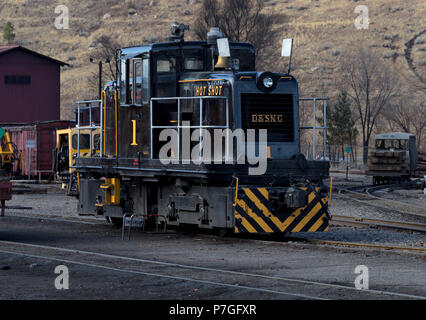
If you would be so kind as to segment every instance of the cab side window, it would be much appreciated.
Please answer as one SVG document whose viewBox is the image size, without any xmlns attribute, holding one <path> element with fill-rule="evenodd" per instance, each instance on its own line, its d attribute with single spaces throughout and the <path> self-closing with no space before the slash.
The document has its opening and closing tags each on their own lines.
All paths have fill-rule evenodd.
<svg viewBox="0 0 426 320">
<path fill-rule="evenodd" d="M 186 57 L 184 61 L 184 69 L 188 71 L 203 71 L 204 69 L 204 62 L 202 58 L 200 57 Z"/>
<path fill-rule="evenodd" d="M 156 63 L 156 76 L 157 80 L 155 90 L 155 97 L 176 97 L 176 76 L 177 78 L 176 69 L 176 60 L 174 57 L 164 56 L 158 56 Z"/>
<path fill-rule="evenodd" d="M 84 149 L 82 150 L 90 149 L 90 135 L 88 134 L 80 134 L 80 142 L 79 144 L 80 150 Z M 76 134 L 75 133 L 72 137 L 72 148 L 76 150 L 78 149 L 78 135 Z"/>
<path fill-rule="evenodd" d="M 149 58 L 133 58 L 135 59 L 122 60 L 120 66 L 121 70 L 120 72 L 121 76 L 120 87 L 120 101 L 122 105 L 129 105 L 138 106 L 147 105 L 149 102 L 150 91 L 149 93 Z"/>
<path fill-rule="evenodd" d="M 128 104 L 128 96 L 129 76 L 129 60 L 121 60 L 120 63 L 120 103 L 123 104 Z"/>
<path fill-rule="evenodd" d="M 376 148 L 379 149 L 384 149 L 384 141 L 382 140 L 376 140 Z"/>
<path fill-rule="evenodd" d="M 147 104 L 149 103 L 149 98 L 150 94 L 149 89 L 149 60 L 148 58 L 144 58 L 142 64 L 142 89 L 141 87 L 142 93 L 142 104 L 146 105 Z"/>
<path fill-rule="evenodd" d="M 132 95 L 131 93 L 132 98 L 131 100 L 133 105 L 138 105 L 138 106 L 142 105 L 142 59 L 133 59 L 133 65 L 132 84 Z"/>
</svg>

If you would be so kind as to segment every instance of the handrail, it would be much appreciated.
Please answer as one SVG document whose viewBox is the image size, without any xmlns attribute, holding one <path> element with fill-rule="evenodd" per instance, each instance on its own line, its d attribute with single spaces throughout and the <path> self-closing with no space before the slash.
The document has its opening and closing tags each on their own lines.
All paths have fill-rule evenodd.
<svg viewBox="0 0 426 320">
<path fill-rule="evenodd" d="M 222 96 L 188 96 L 186 97 L 154 97 L 150 99 L 153 100 L 184 100 L 201 99 L 199 98 L 206 99 L 228 99 L 228 97 Z"/>
<path fill-rule="evenodd" d="M 236 187 L 235 198 L 233 206 L 235 208 L 237 206 L 238 196 L 239 180 L 239 178 L 238 177 L 234 177 L 236 178 Z"/>
<path fill-rule="evenodd" d="M 100 157 L 102 158 L 104 154 L 104 143 L 103 124 L 104 120 L 103 99 L 97 100 L 77 101 L 77 126 L 76 124 L 78 140 L 77 138 L 77 158 L 80 158 L 80 153 L 81 151 L 80 146 L 80 142 L 81 130 L 90 130 L 90 157 L 93 153 L 93 130 L 100 129 Z M 81 111 L 89 109 L 89 126 L 80 126 L 81 122 Z M 100 124 L 98 125 L 92 124 L 92 109 L 97 109 L 98 107 L 100 110 Z M 88 105 L 87 107 L 81 107 L 82 103 Z M 97 103 L 100 105 L 94 106 L 91 105 Z"/>
<path fill-rule="evenodd" d="M 327 138 L 326 140 L 328 126 L 327 125 L 327 101 L 330 99 L 327 97 L 315 97 L 311 98 L 299 98 L 297 102 L 304 101 L 313 101 L 313 126 L 300 126 L 299 129 L 302 130 L 313 130 L 313 151 L 312 149 L 313 155 L 312 157 L 315 161 L 316 151 L 316 140 L 317 130 L 323 130 L 323 147 L 324 157 L 326 152 L 327 146 Z M 317 101 L 323 101 L 323 126 L 317 126 L 317 121 L 316 117 L 317 109 Z"/>
<path fill-rule="evenodd" d="M 102 90 L 101 94 L 101 98 L 103 106 L 103 111 L 104 109 L 103 116 L 104 114 L 103 119 L 104 117 L 103 122 L 103 150 L 106 150 L 106 138 L 105 140 L 106 134 L 106 98 L 106 91 L 104 90 Z M 102 154 L 101 155 L 102 157 Z"/>
<path fill-rule="evenodd" d="M 88 100 L 84 101 L 76 101 L 76 104 L 86 104 L 99 102 L 101 100 Z M 96 107 L 91 107 L 94 108 L 98 108 Z"/>
<path fill-rule="evenodd" d="M 153 129 L 178 129 L 178 155 L 179 161 L 181 155 L 180 151 L 181 147 L 181 129 L 230 129 L 229 102 L 228 97 L 222 96 L 189 96 L 187 97 L 173 97 L 151 98 L 150 101 L 150 131 L 151 153 L 151 160 L 155 159 L 154 158 L 153 137 Z M 226 126 L 202 126 L 203 116 L 203 110 L 204 106 L 203 101 L 207 99 L 221 99 L 226 101 Z M 177 112 L 178 116 L 177 125 L 173 126 L 153 126 L 153 117 L 154 101 L 165 101 L 167 100 L 177 100 Z M 200 126 L 183 126 L 181 116 L 181 100 L 197 100 L 198 98 L 200 101 Z M 200 139 L 200 150 L 202 150 L 203 146 L 203 139 L 202 132 L 201 130 Z M 229 138 L 227 134 L 226 139 L 226 145 L 228 145 L 228 140 Z M 200 151 L 200 160 L 202 156 Z"/>
</svg>

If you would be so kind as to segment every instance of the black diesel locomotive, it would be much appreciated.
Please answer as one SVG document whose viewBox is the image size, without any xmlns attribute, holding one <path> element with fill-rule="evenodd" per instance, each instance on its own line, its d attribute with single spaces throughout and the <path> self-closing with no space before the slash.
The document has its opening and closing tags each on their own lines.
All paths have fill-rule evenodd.
<svg viewBox="0 0 426 320">
<path fill-rule="evenodd" d="M 116 83 L 107 87 L 104 97 L 102 128 L 103 155 L 77 159 L 75 167 L 79 176 L 79 209 L 80 213 L 103 215 L 119 226 L 125 214 L 137 214 L 143 217 L 154 217 L 158 223 L 176 226 L 192 225 L 200 228 L 224 230 L 240 233 L 275 233 L 327 231 L 329 226 L 328 193 L 321 180 L 329 178 L 329 162 L 308 160 L 300 153 L 298 96 L 298 83 L 292 75 L 288 74 L 255 71 L 255 49 L 251 44 L 230 42 L 218 42 L 222 37 L 218 28 L 212 28 L 207 41 L 183 41 L 183 25 L 173 25 L 174 36 L 170 42 L 120 49 L 117 55 L 119 68 Z M 223 152 L 213 153 L 213 145 L 222 147 Z M 255 140 L 249 138 L 249 129 L 255 129 Z M 219 55 L 222 43 L 228 54 Z M 265 133 L 266 128 L 267 142 L 260 139 Z"/>
</svg>

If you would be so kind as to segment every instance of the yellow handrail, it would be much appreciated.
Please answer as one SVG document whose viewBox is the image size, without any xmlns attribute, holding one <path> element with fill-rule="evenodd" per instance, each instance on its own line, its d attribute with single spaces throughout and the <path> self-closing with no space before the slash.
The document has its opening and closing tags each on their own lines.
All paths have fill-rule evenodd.
<svg viewBox="0 0 426 320">
<path fill-rule="evenodd" d="M 106 154 L 106 121 L 107 117 L 106 112 L 106 93 L 104 89 L 101 94 L 101 98 L 103 105 L 104 110 L 103 114 L 104 118 L 103 133 L 103 153 Z M 102 154 L 101 157 L 103 156 Z"/>
<path fill-rule="evenodd" d="M 238 199 L 238 191 L 239 183 L 239 179 L 240 178 L 236 177 L 236 189 L 235 196 L 234 205 L 232 206 L 236 207 Z"/>
</svg>

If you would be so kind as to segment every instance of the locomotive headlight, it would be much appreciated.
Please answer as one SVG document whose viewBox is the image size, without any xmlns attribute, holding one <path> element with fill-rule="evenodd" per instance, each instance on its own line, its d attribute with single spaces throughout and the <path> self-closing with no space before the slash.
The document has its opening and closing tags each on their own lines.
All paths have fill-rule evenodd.
<svg viewBox="0 0 426 320">
<path fill-rule="evenodd" d="M 257 85 L 258 89 L 266 93 L 270 93 L 274 91 L 277 87 L 278 83 L 277 76 L 273 73 L 269 72 L 265 72 L 257 75 Z"/>
<path fill-rule="evenodd" d="M 272 78 L 270 77 L 265 77 L 263 80 L 263 85 L 267 88 L 272 88 L 274 84 L 274 82 Z"/>
</svg>

